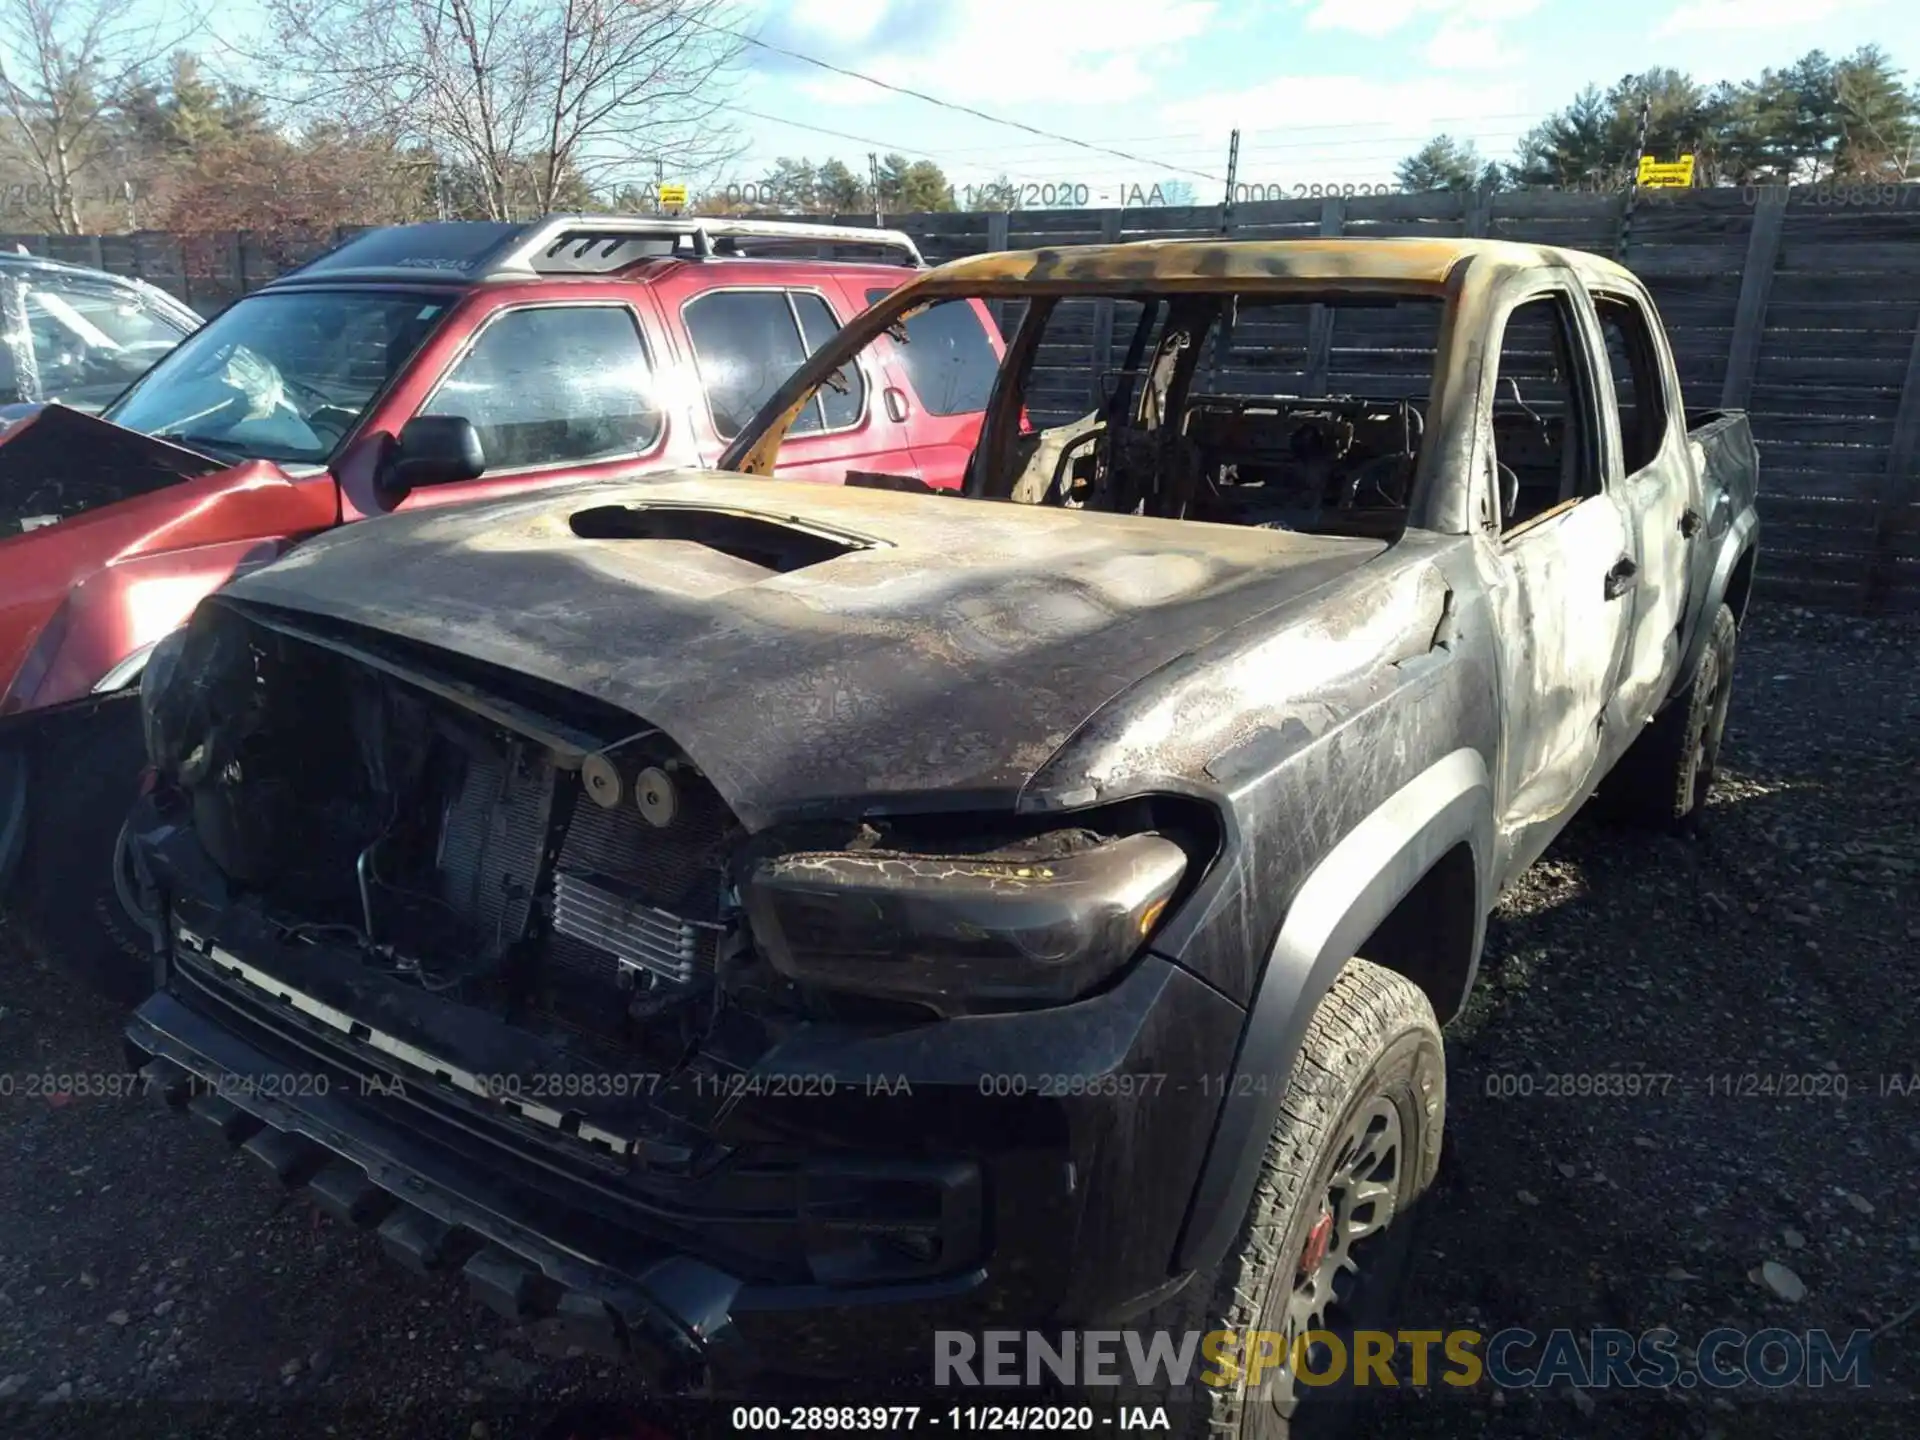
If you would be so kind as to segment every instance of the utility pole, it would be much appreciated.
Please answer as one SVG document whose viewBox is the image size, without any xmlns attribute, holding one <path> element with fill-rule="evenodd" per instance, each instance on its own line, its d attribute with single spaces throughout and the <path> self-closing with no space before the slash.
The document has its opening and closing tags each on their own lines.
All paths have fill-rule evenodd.
<svg viewBox="0 0 1920 1440">
<path fill-rule="evenodd" d="M 1227 168 L 1225 192 L 1222 204 L 1222 233 L 1228 233 L 1232 227 L 1233 208 L 1236 190 L 1238 155 L 1240 140 L 1240 132 L 1236 126 L 1231 132 Z"/>
<path fill-rule="evenodd" d="M 869 162 L 870 184 L 873 202 L 875 224 L 877 228 L 885 226 L 876 151 L 868 153 Z"/>
<path fill-rule="evenodd" d="M 1634 161 L 1624 201 L 1615 257 L 1616 261 L 1624 263 L 1627 252 L 1638 191 L 1640 187 L 1638 177 L 1641 164 L 1646 154 L 1647 137 L 1650 124 L 1651 90 L 1643 88 Z"/>
<path fill-rule="evenodd" d="M 665 208 L 662 196 L 664 185 L 664 161 L 663 157 L 655 156 L 654 161 L 656 175 L 655 198 L 654 206 L 656 214 L 665 214 Z"/>
</svg>

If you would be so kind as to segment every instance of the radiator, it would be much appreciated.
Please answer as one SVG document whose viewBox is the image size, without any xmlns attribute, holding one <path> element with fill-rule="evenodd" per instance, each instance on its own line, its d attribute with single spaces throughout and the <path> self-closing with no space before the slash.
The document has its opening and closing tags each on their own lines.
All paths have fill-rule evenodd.
<svg viewBox="0 0 1920 1440">
<path fill-rule="evenodd" d="M 716 791 L 688 772 L 673 822 L 664 828 L 649 824 L 631 803 L 605 810 L 581 796 L 573 809 L 554 874 L 549 960 L 583 978 L 619 985 L 625 972 L 642 972 L 682 985 L 714 967 L 727 812 Z M 532 752 L 516 767 L 505 754 L 472 761 L 446 816 L 439 861 L 442 898 L 472 922 L 486 944 L 518 938 L 527 923 L 555 785 L 578 785 L 578 776 L 555 770 L 545 757 Z"/>
</svg>

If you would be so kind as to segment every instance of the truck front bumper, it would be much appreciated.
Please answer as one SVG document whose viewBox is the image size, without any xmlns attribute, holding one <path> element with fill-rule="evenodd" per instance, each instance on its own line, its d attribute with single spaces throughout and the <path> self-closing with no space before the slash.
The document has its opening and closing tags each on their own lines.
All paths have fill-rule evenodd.
<svg viewBox="0 0 1920 1440">
<path fill-rule="evenodd" d="M 753 1161 L 737 1177 L 697 1190 L 643 1189 L 633 1176 L 585 1174 L 462 1119 L 436 1095 L 399 1096 L 262 1005 L 228 994 L 196 966 L 175 966 L 126 1028 L 130 1062 L 171 1106 L 201 1117 L 344 1222 L 375 1230 L 388 1253 L 416 1273 L 462 1273 L 473 1296 L 512 1320 L 555 1320 L 584 1348 L 635 1362 L 660 1392 L 739 1393 L 737 1381 L 766 1372 L 830 1377 L 923 1375 L 934 1357 L 933 1332 L 1118 1317 L 1172 1287 L 1166 1264 L 1218 1094 L 1169 1079 L 1174 1067 L 1198 1075 L 1198 1055 L 1238 1033 L 1239 1012 L 1176 967 L 1149 956 L 1113 992 L 1055 1011 L 937 1026 L 878 1063 L 852 1039 L 783 1061 L 789 1075 L 824 1066 L 842 1071 L 840 1099 L 808 1103 L 772 1150 L 741 1149 Z M 953 1263 L 923 1277 L 874 1283 L 859 1277 L 861 1247 L 916 1232 L 952 1242 Z M 956 1113 L 985 1106 L 999 1131 L 993 1144 L 971 1150 L 937 1137 Z M 759 1265 L 730 1263 L 714 1243 L 750 1223 L 759 1227 Z M 858 1076 L 897 1068 L 890 1097 L 861 1093 Z M 780 1181 L 765 1156 L 790 1156 L 792 1175 Z M 1099 1076 L 1145 1075 L 1152 1084 L 1101 1083 Z M 1054 1074 L 1082 1077 L 1064 1088 L 1037 1080 Z"/>
</svg>

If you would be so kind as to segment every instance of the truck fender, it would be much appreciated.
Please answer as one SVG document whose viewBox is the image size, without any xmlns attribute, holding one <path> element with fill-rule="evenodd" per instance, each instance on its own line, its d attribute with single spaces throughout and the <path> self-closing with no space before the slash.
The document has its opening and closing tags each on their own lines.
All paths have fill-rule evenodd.
<svg viewBox="0 0 1920 1440">
<path fill-rule="evenodd" d="M 1464 841 L 1471 849 L 1476 890 L 1472 958 L 1465 986 L 1470 990 L 1492 904 L 1495 825 L 1493 790 L 1484 758 L 1471 748 L 1451 751 L 1397 791 L 1350 831 L 1310 872 L 1290 905 L 1254 995 L 1223 1102 L 1176 1250 L 1175 1272 L 1212 1268 L 1223 1257 L 1248 1213 L 1261 1164 L 1298 1051 L 1316 1008 L 1345 965 L 1419 880 L 1448 852 Z"/>
<path fill-rule="evenodd" d="M 1697 612 L 1692 612 L 1692 626 L 1674 685 L 1674 693 L 1685 691 L 1697 669 L 1711 630 L 1713 618 L 1728 592 L 1733 573 L 1741 558 L 1753 547 L 1759 524 L 1758 512 L 1750 506 L 1737 514 L 1720 541 L 1712 573 L 1704 591 L 1705 601 Z"/>
</svg>

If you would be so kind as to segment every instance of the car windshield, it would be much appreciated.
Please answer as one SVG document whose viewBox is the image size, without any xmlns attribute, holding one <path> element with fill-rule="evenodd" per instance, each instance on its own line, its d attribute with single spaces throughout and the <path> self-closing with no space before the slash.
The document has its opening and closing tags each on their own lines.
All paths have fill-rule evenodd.
<svg viewBox="0 0 1920 1440">
<path fill-rule="evenodd" d="M 322 463 L 357 428 L 374 399 L 400 371 L 446 312 L 451 301 L 431 294 L 335 290 L 260 293 L 235 303 L 171 353 L 103 416 L 116 424 L 228 459 L 258 458 L 283 463 Z"/>
<path fill-rule="evenodd" d="M 23 287 L 22 302 L 43 396 L 74 408 L 97 411 L 178 344 L 189 328 L 169 312 L 144 305 L 136 294 L 60 278 Z"/>
</svg>

